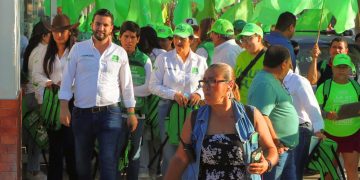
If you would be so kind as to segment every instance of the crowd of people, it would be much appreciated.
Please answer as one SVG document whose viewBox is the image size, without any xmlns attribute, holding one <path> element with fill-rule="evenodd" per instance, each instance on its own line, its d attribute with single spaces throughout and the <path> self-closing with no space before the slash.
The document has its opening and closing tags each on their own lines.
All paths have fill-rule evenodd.
<svg viewBox="0 0 360 180">
<path fill-rule="evenodd" d="M 93 158 L 97 157 L 101 179 L 113 180 L 125 177 L 130 180 L 161 174 L 164 179 L 292 179 L 302 179 L 307 164 L 311 137 L 315 136 L 320 140 L 328 138 L 338 143 L 337 153 L 342 156 L 348 180 L 358 179 L 357 170 L 360 148 L 360 116 L 340 120 L 337 113 L 341 105 L 360 101 L 360 86 L 357 80 L 357 70 L 348 54 L 348 45 L 345 39 L 337 37 L 330 43 L 329 60 L 319 60 L 320 48 L 315 44 L 307 77 L 299 76 L 296 61 L 297 50 L 291 41 L 296 29 L 296 16 L 288 12 L 282 13 L 270 34 L 265 35 L 260 25 L 239 20 L 233 22 L 223 19 L 205 18 L 198 24 L 194 17 L 172 27 L 164 24 L 141 27 L 133 21 L 124 21 L 119 29 L 115 29 L 113 13 L 106 9 L 100 9 L 95 12 L 91 25 L 93 35 L 88 40 L 76 42 L 77 24 L 72 24 L 65 14 L 57 14 L 52 22 L 40 21 L 35 25 L 28 45 L 25 51 L 22 71 L 26 77 L 24 83 L 26 105 L 30 111 L 43 109 L 44 91 L 50 90 L 58 94 L 59 106 L 52 106 L 53 111 L 59 111 L 60 128 L 48 128 L 49 146 L 49 166 L 46 177 L 51 180 L 63 179 L 64 158 L 69 179 L 94 179 Z M 39 168 L 40 150 L 29 134 L 24 133 L 28 150 L 27 179 L 46 178 Z M 177 109 L 175 137 L 171 137 L 174 104 Z M 193 111 L 183 118 L 178 114 L 189 109 Z M 315 83 L 318 87 L 315 94 L 312 87 Z M 150 104 L 155 104 L 154 110 Z"/>
</svg>

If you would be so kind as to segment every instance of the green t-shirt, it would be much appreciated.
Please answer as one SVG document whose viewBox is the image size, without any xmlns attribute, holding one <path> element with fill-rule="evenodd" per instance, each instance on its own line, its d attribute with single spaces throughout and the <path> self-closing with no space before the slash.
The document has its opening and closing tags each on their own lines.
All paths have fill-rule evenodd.
<svg viewBox="0 0 360 180">
<path fill-rule="evenodd" d="M 295 147 L 298 143 L 299 139 L 298 129 L 299 125 L 299 121 L 297 113 L 295 108 L 292 103 L 292 99 L 290 95 L 287 91 L 282 85 L 280 81 L 276 79 L 273 75 L 263 70 L 258 72 L 254 79 L 249 90 L 248 103 L 258 108 L 262 114 L 269 117 L 276 133 L 281 142 L 286 146 L 291 148 Z"/>
<path fill-rule="evenodd" d="M 332 80 L 329 96 L 324 109 L 326 112 L 333 111 L 337 112 L 341 105 L 356 102 L 358 102 L 358 96 L 355 89 L 350 81 L 346 84 L 339 84 L 333 81 Z M 341 137 L 349 136 L 355 133 L 359 130 L 360 126 L 360 117 L 356 117 L 354 118 L 350 118 L 342 120 L 332 120 L 324 119 L 325 128 L 324 130 L 328 133 L 334 136 Z M 324 83 L 318 87 L 316 93 L 316 97 L 319 104 L 322 105 L 324 101 L 323 93 L 323 89 Z"/>
<path fill-rule="evenodd" d="M 242 81 L 240 89 L 240 96 L 241 96 L 240 100 L 243 104 L 247 104 L 247 101 L 248 91 L 253 80 L 255 76 L 259 71 L 263 69 L 264 53 L 258 60 L 254 65 L 248 72 L 247 74 Z M 246 51 L 241 52 L 237 58 L 236 60 L 235 69 L 236 77 L 239 77 L 242 71 L 246 70 L 245 69 L 249 64 L 255 57 L 245 50 Z"/>
</svg>

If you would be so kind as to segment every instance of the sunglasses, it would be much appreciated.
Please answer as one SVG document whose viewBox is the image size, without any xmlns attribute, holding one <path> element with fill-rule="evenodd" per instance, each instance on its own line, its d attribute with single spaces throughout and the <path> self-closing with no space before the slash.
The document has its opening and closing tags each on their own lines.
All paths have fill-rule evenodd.
<svg viewBox="0 0 360 180">
<path fill-rule="evenodd" d="M 230 82 L 227 80 L 222 80 L 211 79 L 207 80 L 200 80 L 198 81 L 199 83 L 198 87 L 201 88 L 205 86 L 210 87 L 214 87 L 219 83 L 224 82 L 228 83 L 226 82 Z"/>
</svg>

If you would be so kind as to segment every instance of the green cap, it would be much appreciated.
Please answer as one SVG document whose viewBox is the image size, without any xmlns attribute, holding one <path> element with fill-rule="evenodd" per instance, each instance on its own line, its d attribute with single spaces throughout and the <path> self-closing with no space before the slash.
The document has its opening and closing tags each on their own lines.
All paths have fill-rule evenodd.
<svg viewBox="0 0 360 180">
<path fill-rule="evenodd" d="M 263 30 L 257 25 L 253 23 L 247 23 L 244 27 L 242 31 L 237 37 L 237 39 L 240 39 L 242 35 L 243 36 L 250 36 L 256 34 L 261 35 L 259 36 L 263 37 Z"/>
<path fill-rule="evenodd" d="M 173 33 L 172 29 L 168 26 L 164 25 L 159 25 L 156 27 L 157 37 L 160 38 L 164 38 L 173 37 Z"/>
<path fill-rule="evenodd" d="M 350 56 L 349 56 L 346 54 L 338 54 L 334 57 L 333 62 L 333 66 L 343 65 L 347 65 L 353 70 L 351 71 L 355 71 L 355 67 L 351 60 Z"/>
<path fill-rule="evenodd" d="M 186 38 L 190 36 L 193 36 L 194 32 L 193 34 L 193 29 L 189 24 L 185 23 L 181 23 L 176 26 L 173 34 L 179 36 L 183 38 Z"/>
<path fill-rule="evenodd" d="M 211 30 L 207 33 L 214 32 L 218 34 L 225 35 L 234 35 L 234 28 L 231 22 L 225 19 L 219 19 L 217 20 L 216 20 L 212 26 Z"/>
<path fill-rule="evenodd" d="M 233 26 L 235 31 L 242 31 L 245 25 L 246 25 L 246 21 L 239 19 L 241 20 L 237 20 L 233 22 Z"/>
</svg>

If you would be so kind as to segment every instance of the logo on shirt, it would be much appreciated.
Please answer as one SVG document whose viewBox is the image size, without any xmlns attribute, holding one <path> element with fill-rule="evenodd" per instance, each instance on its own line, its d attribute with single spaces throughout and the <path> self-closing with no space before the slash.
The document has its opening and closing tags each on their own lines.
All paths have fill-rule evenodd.
<svg viewBox="0 0 360 180">
<path fill-rule="evenodd" d="M 119 56 L 117 55 L 112 55 L 112 56 L 111 60 L 115 62 L 118 62 L 119 60 Z"/>
<path fill-rule="evenodd" d="M 196 67 L 192 67 L 191 72 L 193 74 L 198 74 L 199 72 L 198 68 Z"/>
<path fill-rule="evenodd" d="M 94 55 L 90 54 L 83 54 L 85 55 L 81 55 L 81 57 L 94 57 Z"/>
</svg>

